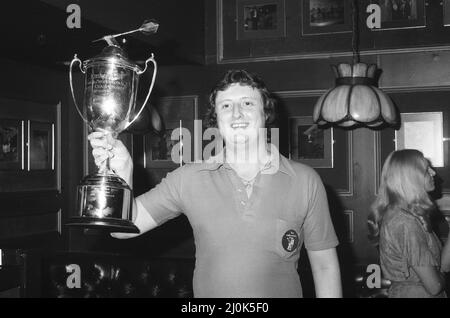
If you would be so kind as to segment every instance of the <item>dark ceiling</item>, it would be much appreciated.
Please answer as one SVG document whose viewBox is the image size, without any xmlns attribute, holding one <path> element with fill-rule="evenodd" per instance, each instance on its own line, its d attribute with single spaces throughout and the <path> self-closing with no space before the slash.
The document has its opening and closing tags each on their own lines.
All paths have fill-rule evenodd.
<svg viewBox="0 0 450 318">
<path fill-rule="evenodd" d="M 146 36 L 142 34 L 128 35 L 118 39 L 131 59 L 137 61 L 146 60 L 153 52 L 159 65 L 203 64 L 205 58 L 204 41 L 204 11 L 203 0 L 160 0 L 154 1 L 142 0 L 15 0 L 2 5 L 1 32 L 2 49 L 0 57 L 55 68 L 67 67 L 67 61 L 71 60 L 76 52 L 82 60 L 98 55 L 107 42 L 102 41 L 93 43 L 92 41 L 105 35 L 121 33 L 138 28 L 145 20 L 154 19 L 159 23 L 158 33 Z M 66 12 L 68 4 L 78 4 L 81 10 L 81 28 L 68 29 L 66 22 L 71 12 Z M 125 37 L 126 43 L 122 42 Z"/>
</svg>

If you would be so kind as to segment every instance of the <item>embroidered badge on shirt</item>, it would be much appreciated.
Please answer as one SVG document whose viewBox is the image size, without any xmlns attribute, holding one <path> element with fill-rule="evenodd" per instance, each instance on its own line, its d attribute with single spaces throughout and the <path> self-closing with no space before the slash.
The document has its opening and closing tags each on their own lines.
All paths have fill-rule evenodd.
<svg viewBox="0 0 450 318">
<path fill-rule="evenodd" d="M 297 233 L 293 230 L 289 230 L 283 235 L 282 240 L 282 245 L 284 249 L 288 252 L 290 252 L 294 251 L 297 247 L 299 242 L 299 238 Z"/>
</svg>

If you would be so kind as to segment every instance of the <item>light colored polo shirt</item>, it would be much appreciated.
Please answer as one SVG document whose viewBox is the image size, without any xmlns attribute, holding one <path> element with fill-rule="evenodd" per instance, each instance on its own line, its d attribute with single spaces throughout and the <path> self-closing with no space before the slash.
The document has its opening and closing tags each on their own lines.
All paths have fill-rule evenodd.
<svg viewBox="0 0 450 318">
<path fill-rule="evenodd" d="M 271 173 L 261 173 L 256 177 L 250 197 L 248 197 L 243 183 L 232 168 L 226 163 L 194 163 L 185 165 L 168 174 L 156 187 L 136 198 L 159 225 L 183 213 L 187 216 L 193 230 L 196 248 L 196 263 L 193 281 L 194 297 L 302 297 L 302 290 L 297 268 L 301 246 L 304 243 L 307 250 L 322 250 L 336 247 L 338 242 L 330 216 L 325 189 L 317 173 L 310 167 L 287 159 L 277 152 L 275 156 L 279 156 L 279 168 Z"/>
</svg>

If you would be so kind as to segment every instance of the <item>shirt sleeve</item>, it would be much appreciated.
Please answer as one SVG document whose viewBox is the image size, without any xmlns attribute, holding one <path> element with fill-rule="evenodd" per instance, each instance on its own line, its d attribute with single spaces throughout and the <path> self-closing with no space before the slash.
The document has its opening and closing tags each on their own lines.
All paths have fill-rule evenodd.
<svg viewBox="0 0 450 318">
<path fill-rule="evenodd" d="M 322 250 L 336 247 L 339 244 L 330 215 L 326 192 L 323 184 L 318 174 L 311 168 L 311 171 L 308 184 L 307 212 L 304 223 L 304 238 L 305 248 L 308 250 Z"/>
<path fill-rule="evenodd" d="M 155 221 L 159 225 L 182 214 L 182 199 L 181 201 L 182 186 L 183 166 L 173 171 L 168 173 L 165 178 L 162 179 L 161 182 L 152 189 L 136 198 Z"/>
<path fill-rule="evenodd" d="M 439 266 L 439 260 L 433 255 L 428 243 L 428 237 L 431 233 L 427 233 L 423 227 L 415 220 L 410 220 L 404 223 L 404 246 L 405 258 L 409 267 Z"/>
</svg>

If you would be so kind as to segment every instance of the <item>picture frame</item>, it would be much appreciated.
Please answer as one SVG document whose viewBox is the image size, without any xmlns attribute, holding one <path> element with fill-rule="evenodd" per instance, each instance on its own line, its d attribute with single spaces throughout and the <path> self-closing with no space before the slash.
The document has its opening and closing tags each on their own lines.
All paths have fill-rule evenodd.
<svg viewBox="0 0 450 318">
<path fill-rule="evenodd" d="M 237 30 L 236 40 L 248 40 L 274 38 L 282 38 L 286 36 L 286 25 L 285 4 L 285 0 L 237 0 L 236 16 Z"/>
<path fill-rule="evenodd" d="M 450 0 L 444 0 L 442 1 L 443 13 L 443 23 L 444 27 L 446 27 L 450 26 Z"/>
<path fill-rule="evenodd" d="M 29 170 L 54 170 L 55 166 L 55 147 L 54 143 L 55 137 L 55 127 L 53 123 L 48 123 L 32 121 L 29 121 L 28 138 L 28 164 Z"/>
<path fill-rule="evenodd" d="M 425 0 L 371 0 L 371 3 L 379 5 L 381 10 L 381 28 L 373 28 L 372 31 L 378 31 L 390 29 L 426 28 L 425 7 Z"/>
<path fill-rule="evenodd" d="M 314 168 L 334 168 L 333 151 L 333 128 L 321 129 L 313 121 L 312 116 L 301 116 L 297 117 L 289 117 L 289 155 L 290 159 L 306 164 Z"/>
<path fill-rule="evenodd" d="M 302 3 L 301 34 L 305 36 L 322 34 L 343 33 L 352 32 L 351 9 L 350 2 L 346 0 L 303 0 Z"/>
<path fill-rule="evenodd" d="M 157 134 L 153 133 L 149 133 L 143 136 L 144 158 L 144 168 L 176 168 L 183 164 L 178 160 L 173 159 L 171 155 L 173 147 L 178 147 L 182 150 L 180 139 L 184 142 L 189 142 L 193 150 L 194 135 L 194 121 L 198 116 L 198 96 L 171 96 L 161 98 L 151 107 L 155 107 L 161 118 L 163 129 Z M 188 130 L 193 136 L 184 136 L 182 132 Z M 178 153 L 178 156 L 182 161 L 184 153 Z M 193 157 L 193 151 L 190 151 L 190 156 Z M 178 131 L 174 133 L 177 128 L 183 128 Z"/>
<path fill-rule="evenodd" d="M 0 142 L 1 146 L 0 151 L 0 170 L 24 170 L 24 121 L 19 119 L 10 119 L 0 118 Z"/>
<path fill-rule="evenodd" d="M 175 130 L 183 127 L 183 122 L 181 119 L 179 122 L 173 121 L 167 122 L 164 129 L 157 138 L 153 138 L 156 142 L 151 144 L 151 148 L 149 149 L 149 153 L 151 162 L 160 161 L 172 161 L 171 156 L 173 148 L 177 145 L 182 137 L 182 132 L 180 131 L 177 137 Z"/>
<path fill-rule="evenodd" d="M 399 130 L 395 132 L 395 150 L 404 149 L 416 149 L 422 152 L 426 158 L 430 161 L 433 167 L 444 167 L 445 165 L 444 151 L 443 122 L 443 112 L 419 112 L 417 113 L 401 113 L 401 126 Z"/>
<path fill-rule="evenodd" d="M 0 183 L 0 191 L 9 193 L 25 191 L 28 192 L 53 191 L 61 192 L 61 100 L 54 103 L 42 103 L 28 100 L 10 99 L 0 99 L 1 106 L 0 109 L 0 122 L 8 124 L 13 124 L 18 132 L 17 140 L 19 160 L 14 160 L 14 164 L 0 162 L 0 178 L 3 182 Z"/>
</svg>

